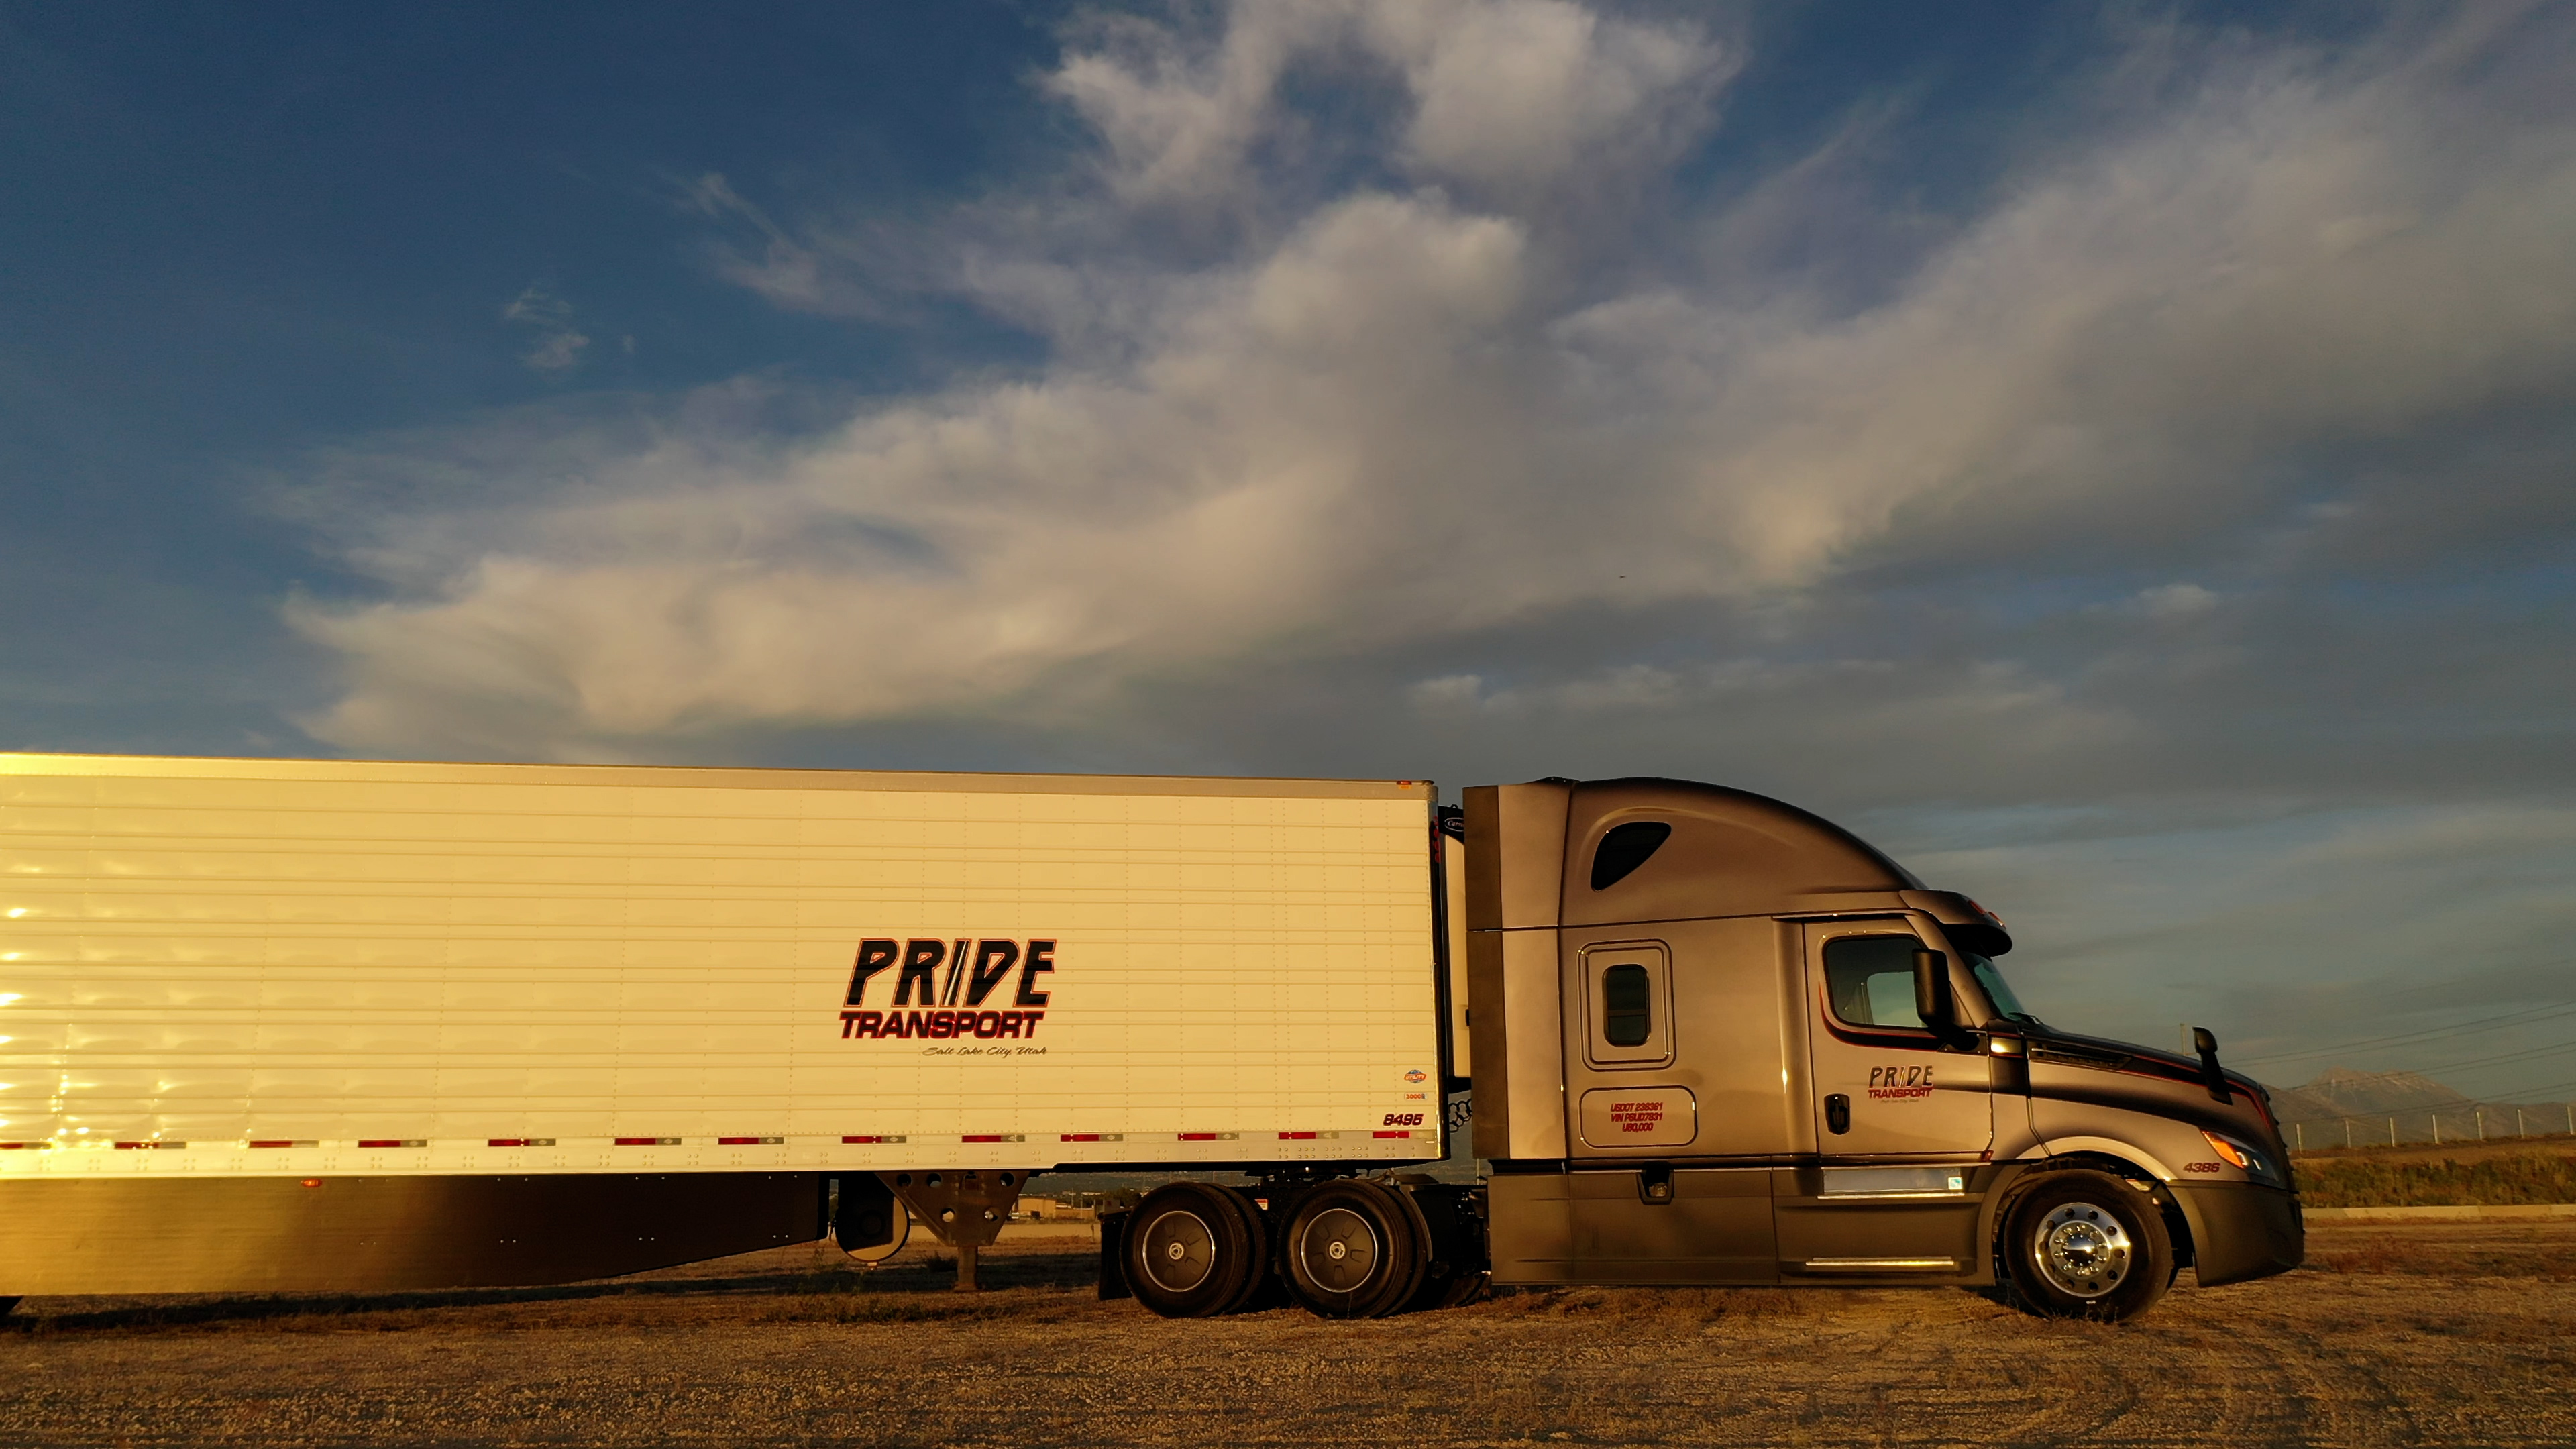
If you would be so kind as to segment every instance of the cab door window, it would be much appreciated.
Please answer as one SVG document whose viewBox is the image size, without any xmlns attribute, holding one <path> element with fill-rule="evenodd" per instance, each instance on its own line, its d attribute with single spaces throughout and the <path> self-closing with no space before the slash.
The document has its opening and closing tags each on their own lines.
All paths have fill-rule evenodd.
<svg viewBox="0 0 2576 1449">
<path fill-rule="evenodd" d="M 1828 942 L 1823 953 L 1828 1000 L 1834 1016 L 1846 1025 L 1924 1031 L 1926 1026 L 1916 1009 L 1913 969 L 1913 953 L 1924 944 L 1913 934 L 1883 934 L 1839 937 Z"/>
<path fill-rule="evenodd" d="M 1665 948 L 1658 942 L 1587 947 L 1583 953 L 1587 1060 L 1595 1067 L 1659 1066 L 1671 1062 L 1673 1054 L 1669 968 Z"/>
</svg>

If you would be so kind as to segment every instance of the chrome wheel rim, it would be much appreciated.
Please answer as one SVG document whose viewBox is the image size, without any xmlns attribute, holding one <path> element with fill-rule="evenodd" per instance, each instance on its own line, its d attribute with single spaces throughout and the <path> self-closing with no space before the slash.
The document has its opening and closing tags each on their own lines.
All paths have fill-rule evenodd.
<svg viewBox="0 0 2576 1449">
<path fill-rule="evenodd" d="M 1140 1256 L 1145 1274 L 1158 1287 L 1169 1293 L 1186 1293 L 1206 1281 L 1214 1266 L 1216 1241 L 1207 1223 L 1194 1213 L 1177 1209 L 1160 1214 L 1146 1228 Z"/>
<path fill-rule="evenodd" d="M 1316 1214 L 1302 1230 L 1298 1253 L 1310 1279 L 1319 1287 L 1335 1293 L 1352 1293 L 1368 1283 L 1381 1254 L 1374 1227 L 1359 1213 L 1335 1206 Z"/>
<path fill-rule="evenodd" d="M 2135 1249 L 2123 1222 L 2107 1209 L 2088 1202 L 2071 1202 L 2055 1208 L 2039 1224 L 2034 1245 L 2037 1264 L 2052 1286 L 2075 1297 L 2093 1300 L 2116 1289 L 2129 1273 Z"/>
</svg>

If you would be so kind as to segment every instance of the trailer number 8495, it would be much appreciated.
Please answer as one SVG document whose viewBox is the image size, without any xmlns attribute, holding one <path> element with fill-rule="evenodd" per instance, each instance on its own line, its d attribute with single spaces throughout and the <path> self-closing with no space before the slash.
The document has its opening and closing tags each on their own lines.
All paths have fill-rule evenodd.
<svg viewBox="0 0 2576 1449">
<path fill-rule="evenodd" d="M 1390 1113 L 1385 1115 L 1383 1125 L 1391 1127 L 1396 1126 L 1419 1126 L 1424 1124 L 1424 1114 L 1420 1112 Z"/>
</svg>

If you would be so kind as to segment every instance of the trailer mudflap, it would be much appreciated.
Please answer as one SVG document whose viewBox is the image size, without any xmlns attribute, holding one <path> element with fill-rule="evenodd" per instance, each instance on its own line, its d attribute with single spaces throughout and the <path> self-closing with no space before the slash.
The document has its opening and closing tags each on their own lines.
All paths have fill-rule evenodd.
<svg viewBox="0 0 2576 1449">
<path fill-rule="evenodd" d="M 1124 1273 L 1124 1243 L 1131 1213 L 1122 1210 L 1100 1214 L 1100 1249 L 1099 1300 L 1106 1301 L 1130 1298 L 1133 1294 Z"/>
</svg>

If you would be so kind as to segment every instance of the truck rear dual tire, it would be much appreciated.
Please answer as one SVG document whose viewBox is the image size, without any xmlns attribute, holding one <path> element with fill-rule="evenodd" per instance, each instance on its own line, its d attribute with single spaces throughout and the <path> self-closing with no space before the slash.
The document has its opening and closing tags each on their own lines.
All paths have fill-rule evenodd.
<svg viewBox="0 0 2576 1449">
<path fill-rule="evenodd" d="M 1235 1311 L 1251 1300 L 1268 1276 L 1268 1243 L 1262 1213 L 1252 1200 L 1240 1190 L 1206 1183 L 1180 1182 L 1157 1188 L 1142 1200 L 1128 1223 L 1123 1267 L 1130 1291 L 1150 1311 L 1168 1318 L 1208 1317 Z"/>
<path fill-rule="evenodd" d="M 2008 1209 L 2001 1250 L 2013 1292 L 2023 1306 L 2042 1316 L 2119 1322 L 2139 1315 L 2160 1299 L 2176 1275 L 2173 1246 L 2160 1210 L 2147 1195 L 2111 1173 L 2085 1169 L 2048 1173 L 2017 1196 Z"/>
<path fill-rule="evenodd" d="M 1420 1212 L 1406 1195 L 1363 1180 L 1338 1180 L 1307 1189 L 1292 1202 L 1278 1240 L 1278 1274 L 1291 1295 L 1313 1313 L 1330 1318 L 1380 1317 L 1407 1308 L 1423 1285 L 1428 1264 L 1428 1231 Z"/>
</svg>

